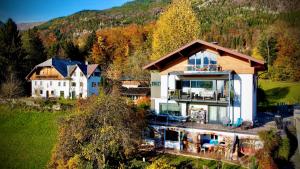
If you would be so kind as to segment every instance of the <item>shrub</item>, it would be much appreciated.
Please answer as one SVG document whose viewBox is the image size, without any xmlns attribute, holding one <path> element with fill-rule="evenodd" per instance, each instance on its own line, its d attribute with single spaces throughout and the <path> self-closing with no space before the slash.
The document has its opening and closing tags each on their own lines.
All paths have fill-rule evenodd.
<svg viewBox="0 0 300 169">
<path fill-rule="evenodd" d="M 151 165 L 146 168 L 148 169 L 175 169 L 175 167 L 171 166 L 168 162 L 167 160 L 161 158 L 159 159 L 154 161 Z"/>
<path fill-rule="evenodd" d="M 283 138 L 278 150 L 278 158 L 282 160 L 288 160 L 289 158 L 290 146 L 290 142 L 288 138 L 286 137 L 287 138 Z"/>
<path fill-rule="evenodd" d="M 84 166 L 84 168 L 91 165 L 95 168 L 108 168 L 106 167 L 117 168 L 122 167 L 129 157 L 130 158 L 137 149 L 144 123 L 142 119 L 137 112 L 133 111 L 133 107 L 127 104 L 127 98 L 102 95 L 97 98 L 89 98 L 88 100 L 77 103 L 78 108 L 74 109 L 74 115 L 66 118 L 60 123 L 59 136 L 58 142 L 52 154 L 51 160 L 49 164 L 49 168 L 59 168 L 67 166 Z"/>
</svg>

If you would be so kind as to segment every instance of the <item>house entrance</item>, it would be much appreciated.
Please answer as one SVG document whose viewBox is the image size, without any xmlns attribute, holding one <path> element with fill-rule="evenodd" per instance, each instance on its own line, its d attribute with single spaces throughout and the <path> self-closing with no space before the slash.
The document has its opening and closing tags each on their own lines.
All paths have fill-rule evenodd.
<svg viewBox="0 0 300 169">
<path fill-rule="evenodd" d="M 76 97 L 75 92 L 76 91 L 72 91 L 71 94 L 71 98 L 74 99 L 75 99 L 75 95 Z"/>
</svg>

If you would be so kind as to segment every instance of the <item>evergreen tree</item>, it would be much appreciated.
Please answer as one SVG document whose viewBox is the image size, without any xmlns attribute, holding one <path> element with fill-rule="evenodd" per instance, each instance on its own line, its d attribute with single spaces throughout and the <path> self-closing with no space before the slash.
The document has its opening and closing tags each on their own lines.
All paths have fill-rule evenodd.
<svg viewBox="0 0 300 169">
<path fill-rule="evenodd" d="M 62 46 L 65 54 L 67 58 L 68 58 L 72 60 L 80 61 L 84 62 L 85 60 L 85 58 L 83 54 L 80 50 L 77 44 L 76 46 L 73 42 L 69 41 L 65 41 Z"/>
<path fill-rule="evenodd" d="M 2 83 L 6 78 L 7 74 L 12 74 L 16 75 L 17 78 L 22 79 L 25 77 L 25 73 L 27 73 L 23 71 L 24 65 L 24 53 L 22 49 L 22 45 L 21 38 L 19 31 L 17 30 L 17 26 L 13 20 L 12 19 L 8 19 L 8 21 L 0 26 L 0 65 L 1 69 L 0 78 L 0 83 Z"/>
<path fill-rule="evenodd" d="M 172 51 L 187 43 L 191 42 L 193 40 L 197 39 L 200 33 L 200 27 L 198 21 L 194 12 L 192 8 L 190 0 L 175 0 L 172 5 L 168 8 L 166 12 L 161 15 L 157 22 L 157 28 L 154 30 L 153 37 L 152 47 L 153 53 L 150 60 L 155 60 Z"/>
<path fill-rule="evenodd" d="M 267 63 L 268 65 L 272 65 L 275 60 L 276 60 L 277 52 L 278 51 L 276 45 L 277 45 L 277 41 L 275 37 L 269 36 L 262 36 L 260 40 L 258 49 L 260 54 L 264 59 Z"/>
<path fill-rule="evenodd" d="M 42 42 L 36 29 L 30 29 L 22 34 L 22 46 L 26 54 L 25 60 L 26 64 L 26 71 L 28 72 L 36 65 L 46 60 L 47 58 L 45 53 L 45 49 Z"/>
</svg>

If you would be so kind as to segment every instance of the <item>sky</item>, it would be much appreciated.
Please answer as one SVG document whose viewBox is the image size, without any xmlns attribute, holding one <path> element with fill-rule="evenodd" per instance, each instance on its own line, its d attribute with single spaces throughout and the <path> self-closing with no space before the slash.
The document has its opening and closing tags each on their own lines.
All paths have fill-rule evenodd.
<svg viewBox="0 0 300 169">
<path fill-rule="evenodd" d="M 82 10 L 96 10 L 107 9 L 112 7 L 119 6 L 131 0 L 0 0 L 0 20 L 5 22 L 8 18 L 12 18 L 15 22 L 19 23 L 32 22 L 46 21 L 57 17 L 66 16 Z"/>
</svg>

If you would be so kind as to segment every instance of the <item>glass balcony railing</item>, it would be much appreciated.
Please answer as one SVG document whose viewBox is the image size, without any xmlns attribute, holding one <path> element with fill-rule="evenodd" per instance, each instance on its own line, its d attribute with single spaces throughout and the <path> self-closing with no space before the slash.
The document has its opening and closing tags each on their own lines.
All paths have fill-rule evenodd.
<svg viewBox="0 0 300 169">
<path fill-rule="evenodd" d="M 186 101 L 205 102 L 215 102 L 224 103 L 228 103 L 229 99 L 227 94 L 224 92 L 223 92 L 216 90 L 200 90 L 193 92 L 188 91 L 188 92 L 185 91 L 181 89 L 178 89 L 174 90 L 169 90 L 169 99 L 181 101 Z"/>
<path fill-rule="evenodd" d="M 221 71 L 221 67 L 215 64 L 211 64 L 207 65 L 187 65 L 186 71 L 187 70 L 188 71 Z"/>
</svg>

